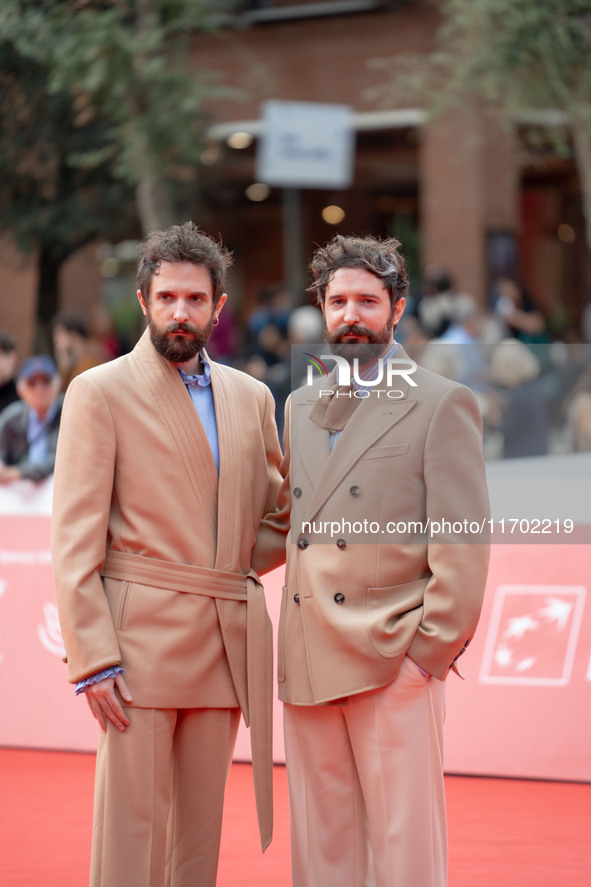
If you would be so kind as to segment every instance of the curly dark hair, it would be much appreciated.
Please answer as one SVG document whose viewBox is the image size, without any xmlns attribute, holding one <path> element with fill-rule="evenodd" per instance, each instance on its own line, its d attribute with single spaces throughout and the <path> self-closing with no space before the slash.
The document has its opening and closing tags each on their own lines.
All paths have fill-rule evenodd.
<svg viewBox="0 0 591 887">
<path fill-rule="evenodd" d="M 361 268 L 373 274 L 382 281 L 384 288 L 388 291 L 392 306 L 408 293 L 408 283 L 405 258 L 399 250 L 400 242 L 395 238 L 380 239 L 372 236 L 347 236 L 337 235 L 326 246 L 318 249 L 311 259 L 309 266 L 314 281 L 307 291 L 314 293 L 319 306 L 324 304 L 326 289 L 334 273 L 341 268 Z"/>
<path fill-rule="evenodd" d="M 232 254 L 222 243 L 215 240 L 191 221 L 187 221 L 180 225 L 174 225 L 163 231 L 152 231 L 141 245 L 141 256 L 138 264 L 137 281 L 142 296 L 147 304 L 149 297 L 151 281 L 163 262 L 175 263 L 182 262 L 190 262 L 197 265 L 202 265 L 209 271 L 213 286 L 213 305 L 217 305 L 220 297 L 224 291 L 227 272 L 232 263 Z"/>
</svg>

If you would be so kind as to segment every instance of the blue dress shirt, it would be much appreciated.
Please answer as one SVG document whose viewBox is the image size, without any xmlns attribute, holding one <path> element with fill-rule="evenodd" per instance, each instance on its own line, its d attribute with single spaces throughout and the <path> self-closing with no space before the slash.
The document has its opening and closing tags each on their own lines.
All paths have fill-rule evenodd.
<svg viewBox="0 0 591 887">
<path fill-rule="evenodd" d="M 213 393 L 211 385 L 211 367 L 202 352 L 200 358 L 203 369 L 202 375 L 188 375 L 181 368 L 178 371 L 187 389 L 199 416 L 209 442 L 216 467 L 219 474 L 219 455 L 218 436 Z"/>
</svg>

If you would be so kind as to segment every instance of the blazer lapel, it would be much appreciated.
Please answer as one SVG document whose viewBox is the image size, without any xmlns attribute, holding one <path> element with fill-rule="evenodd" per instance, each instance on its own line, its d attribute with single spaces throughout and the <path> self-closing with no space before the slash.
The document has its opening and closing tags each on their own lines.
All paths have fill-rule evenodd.
<svg viewBox="0 0 591 887">
<path fill-rule="evenodd" d="M 210 361 L 212 386 L 214 398 L 218 437 L 220 465 L 218 487 L 218 515 L 217 544 L 215 568 L 225 570 L 233 570 L 239 561 L 239 546 L 243 533 L 242 519 L 244 512 L 244 487 L 238 466 L 240 461 L 237 457 L 242 451 L 240 434 L 241 430 L 235 393 L 232 389 L 231 382 L 222 366 Z"/>
<path fill-rule="evenodd" d="M 136 366 L 149 388 L 162 414 L 177 448 L 191 488 L 196 498 L 200 517 L 210 531 L 215 541 L 217 533 L 217 471 L 207 436 L 190 397 L 175 366 L 156 351 L 149 338 L 147 329 L 132 353 Z"/>
<path fill-rule="evenodd" d="M 388 397 L 381 383 L 374 387 L 384 392 L 378 398 L 377 391 L 362 401 L 347 423 L 329 456 L 329 435 L 327 431 L 318 427 L 308 417 L 318 393 L 313 390 L 309 398 L 302 402 L 302 414 L 298 426 L 298 444 L 301 448 L 302 459 L 315 489 L 306 518 L 312 519 L 347 473 L 365 452 L 414 408 L 417 402 L 416 397 L 409 397 L 409 384 L 402 376 L 396 384 L 401 396 L 396 398 Z M 407 359 L 405 352 L 400 348 L 396 356 Z M 330 387 L 330 376 L 325 387 Z"/>
<path fill-rule="evenodd" d="M 292 453 L 297 452 L 301 457 L 301 463 L 313 487 L 317 487 L 330 455 L 329 440 L 329 432 L 310 420 L 309 416 L 316 402 L 316 393 L 314 389 L 306 398 L 294 404 L 296 414 L 291 424 L 291 435 L 290 448 Z"/>
<path fill-rule="evenodd" d="M 347 473 L 363 454 L 387 432 L 414 408 L 417 400 L 406 400 L 391 404 L 375 405 L 368 401 L 360 405 L 338 439 L 326 464 L 310 504 L 310 518 L 317 513 Z"/>
</svg>

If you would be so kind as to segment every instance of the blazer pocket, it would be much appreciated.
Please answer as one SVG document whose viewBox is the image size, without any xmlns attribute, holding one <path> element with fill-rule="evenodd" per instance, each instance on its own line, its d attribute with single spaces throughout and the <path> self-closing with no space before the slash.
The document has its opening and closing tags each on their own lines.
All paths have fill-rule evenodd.
<svg viewBox="0 0 591 887">
<path fill-rule="evenodd" d="M 367 628 L 370 639 L 377 652 L 384 658 L 394 658 L 405 652 L 416 632 L 422 618 L 424 592 L 429 579 L 420 579 L 394 586 L 367 588 Z"/>
<path fill-rule="evenodd" d="M 396 444 L 371 448 L 360 458 L 359 462 L 385 458 L 390 458 L 406 454 L 409 449 L 409 443 L 402 443 L 400 444 Z"/>
</svg>

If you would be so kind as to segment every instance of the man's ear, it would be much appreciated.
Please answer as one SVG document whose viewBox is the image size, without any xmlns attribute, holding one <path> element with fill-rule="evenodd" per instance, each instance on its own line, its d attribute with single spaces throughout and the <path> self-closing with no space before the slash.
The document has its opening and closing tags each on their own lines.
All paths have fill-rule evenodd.
<svg viewBox="0 0 591 887">
<path fill-rule="evenodd" d="M 393 313 L 393 325 L 397 325 L 401 318 L 405 308 L 406 302 L 406 298 L 402 297 L 395 303 Z"/>
<path fill-rule="evenodd" d="M 146 317 L 147 315 L 147 306 L 145 301 L 142 295 L 140 290 L 139 289 L 135 292 L 137 292 L 137 296 L 142 312 Z"/>
<path fill-rule="evenodd" d="M 217 320 L 219 320 L 219 316 L 223 307 L 227 300 L 227 293 L 222 293 L 218 301 L 214 310 L 215 316 Z"/>
</svg>

